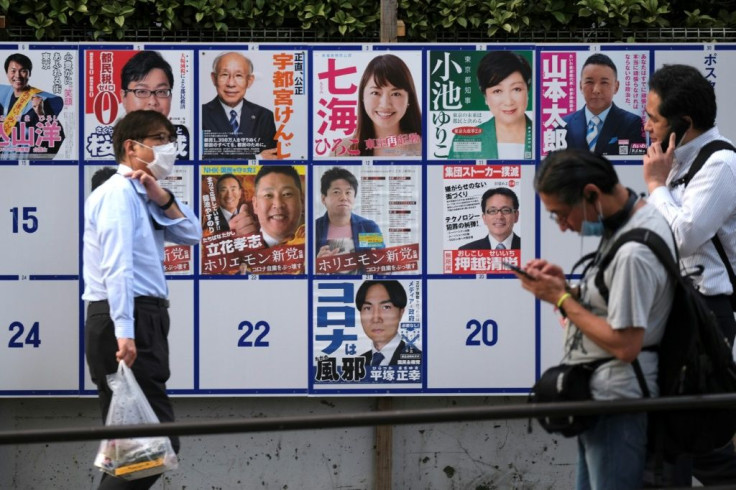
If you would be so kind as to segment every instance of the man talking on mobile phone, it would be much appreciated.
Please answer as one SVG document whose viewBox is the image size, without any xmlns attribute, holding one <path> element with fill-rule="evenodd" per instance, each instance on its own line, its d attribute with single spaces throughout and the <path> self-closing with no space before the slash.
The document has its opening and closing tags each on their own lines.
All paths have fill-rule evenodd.
<svg viewBox="0 0 736 490">
<path fill-rule="evenodd" d="M 644 127 L 650 136 L 651 144 L 643 160 L 644 177 L 650 194 L 649 200 L 664 216 L 672 229 L 681 257 L 681 265 L 687 272 L 702 269 L 702 274 L 693 276 L 694 284 L 716 316 L 723 334 L 732 346 L 736 332 L 736 323 L 730 299 L 733 289 L 726 266 L 736 267 L 736 154 L 715 125 L 717 106 L 713 86 L 696 68 L 684 65 L 666 65 L 650 76 L 646 108 L 648 119 Z M 733 443 L 729 442 L 728 446 L 708 454 L 679 461 L 673 484 L 691 486 L 691 472 L 704 486 L 736 484 L 736 456 Z M 702 167 L 692 175 L 699 154 Z"/>
</svg>

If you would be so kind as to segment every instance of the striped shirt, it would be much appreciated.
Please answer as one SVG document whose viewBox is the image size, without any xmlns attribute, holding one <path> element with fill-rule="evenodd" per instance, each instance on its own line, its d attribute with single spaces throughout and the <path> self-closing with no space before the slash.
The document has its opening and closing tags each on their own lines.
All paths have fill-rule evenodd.
<svg viewBox="0 0 736 490">
<path fill-rule="evenodd" d="M 672 188 L 669 184 L 685 175 L 702 147 L 714 140 L 728 140 L 721 136 L 717 128 L 713 127 L 686 144 L 676 148 L 673 165 L 666 182 L 668 186 L 660 186 L 652 192 L 649 200 L 665 217 L 674 233 L 685 270 L 689 272 L 702 265 L 704 269 L 703 275 L 693 277 L 696 288 L 705 295 L 731 294 L 732 288 L 726 269 L 711 239 L 717 233 L 734 269 L 736 269 L 736 153 L 726 150 L 716 151 L 708 160 L 687 186 L 681 185 Z"/>
</svg>

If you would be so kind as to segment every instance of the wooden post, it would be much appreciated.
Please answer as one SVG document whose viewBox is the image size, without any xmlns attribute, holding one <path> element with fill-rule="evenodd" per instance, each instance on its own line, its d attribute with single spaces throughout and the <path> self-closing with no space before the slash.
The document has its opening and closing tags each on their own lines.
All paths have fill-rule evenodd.
<svg viewBox="0 0 736 490">
<path fill-rule="evenodd" d="M 4 29 L 5 27 L 5 16 L 0 16 L 0 29 Z"/>
<path fill-rule="evenodd" d="M 398 0 L 381 0 L 380 6 L 381 10 L 380 23 L 381 21 L 380 40 L 383 43 L 395 43 L 397 40 L 397 18 Z"/>
<path fill-rule="evenodd" d="M 392 426 L 376 426 L 375 431 L 375 481 L 374 490 L 391 490 L 392 480 L 392 446 L 393 442 L 392 435 Z M 377 411 L 383 411 L 392 410 L 393 405 L 391 397 L 379 397 L 377 400 Z"/>
</svg>

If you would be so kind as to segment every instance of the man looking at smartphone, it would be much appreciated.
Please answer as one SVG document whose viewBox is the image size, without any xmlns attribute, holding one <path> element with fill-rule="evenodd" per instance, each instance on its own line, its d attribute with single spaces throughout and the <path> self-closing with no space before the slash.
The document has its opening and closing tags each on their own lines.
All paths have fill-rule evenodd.
<svg viewBox="0 0 736 490">
<path fill-rule="evenodd" d="M 649 201 L 663 214 L 673 231 L 685 270 L 692 271 L 702 268 L 702 274 L 693 277 L 695 285 L 717 317 L 722 332 L 733 346 L 736 324 L 729 297 L 732 287 L 725 265 L 711 239 L 717 234 L 732 268 L 736 269 L 736 153 L 730 150 L 720 150 L 713 153 L 688 184 L 682 182 L 701 149 L 714 140 L 725 140 L 715 125 L 717 107 L 714 90 L 710 82 L 694 67 L 682 65 L 666 65 L 650 76 L 646 109 L 648 119 L 644 127 L 649 134 L 652 143 L 643 159 L 644 176 L 650 195 Z M 736 455 L 733 444 L 729 443 L 726 447 L 703 456 L 693 457 L 692 462 L 692 473 L 703 485 L 724 485 L 736 483 Z M 677 485 L 691 485 L 689 471 L 685 470 L 683 481 L 673 481 Z M 684 467 L 681 461 L 677 473 Z"/>
</svg>

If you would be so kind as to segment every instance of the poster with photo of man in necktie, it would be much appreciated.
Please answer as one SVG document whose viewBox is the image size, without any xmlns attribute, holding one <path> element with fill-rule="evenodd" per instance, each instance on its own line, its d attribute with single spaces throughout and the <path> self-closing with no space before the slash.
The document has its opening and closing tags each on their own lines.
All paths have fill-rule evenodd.
<svg viewBox="0 0 736 490">
<path fill-rule="evenodd" d="M 544 117 L 541 126 L 542 157 L 550 152 L 567 148 L 586 149 L 613 159 L 629 158 L 645 154 L 646 142 L 643 125 L 646 115 L 645 109 L 650 57 L 648 51 L 633 50 L 619 51 L 601 51 L 600 47 L 592 46 L 589 51 L 546 51 L 541 54 L 541 107 Z"/>
<path fill-rule="evenodd" d="M 521 265 L 521 238 L 515 229 L 520 217 L 519 202 L 522 164 L 503 164 L 499 165 L 448 165 L 443 168 L 444 219 L 443 224 L 443 274 L 500 274 L 509 273 L 505 263 L 510 263 L 517 266 Z"/>
<path fill-rule="evenodd" d="M 307 113 L 307 101 L 305 79 L 306 57 L 304 52 L 284 50 L 269 51 L 224 49 L 216 51 L 200 51 L 199 80 L 201 111 L 201 159 L 206 160 L 302 160 L 307 158 L 307 135 L 303 125 L 298 126 L 298 121 L 303 121 Z"/>
</svg>

